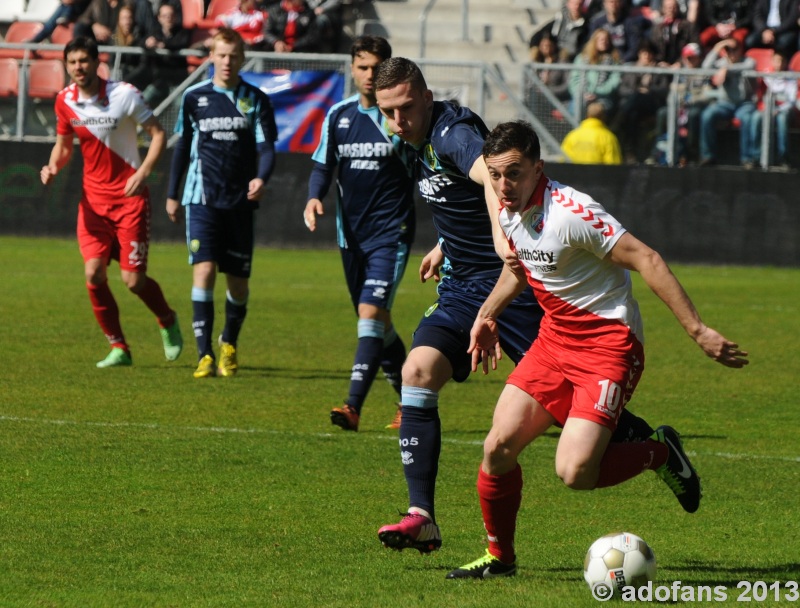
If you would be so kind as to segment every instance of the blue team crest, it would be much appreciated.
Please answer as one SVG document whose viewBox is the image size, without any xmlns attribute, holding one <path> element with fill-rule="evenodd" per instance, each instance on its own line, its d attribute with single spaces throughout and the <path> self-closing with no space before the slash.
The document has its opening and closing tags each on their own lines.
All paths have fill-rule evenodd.
<svg viewBox="0 0 800 608">
<path fill-rule="evenodd" d="M 238 99 L 237 100 L 237 108 L 242 114 L 246 114 L 252 111 L 254 106 L 253 100 L 249 97 L 243 97 Z"/>
</svg>

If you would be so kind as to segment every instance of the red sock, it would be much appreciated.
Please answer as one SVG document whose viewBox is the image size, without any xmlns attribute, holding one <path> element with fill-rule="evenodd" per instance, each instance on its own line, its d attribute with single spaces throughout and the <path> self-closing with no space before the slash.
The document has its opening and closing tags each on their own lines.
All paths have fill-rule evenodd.
<svg viewBox="0 0 800 608">
<path fill-rule="evenodd" d="M 169 306 L 158 283 L 148 276 L 144 286 L 137 295 L 156 316 L 159 324 L 162 328 L 171 326 L 174 322 L 174 312 Z"/>
<path fill-rule="evenodd" d="M 96 319 L 109 342 L 113 348 L 122 348 L 127 351 L 128 349 L 121 327 L 118 307 L 113 295 L 106 281 L 100 285 L 87 284 L 87 287 L 90 299 Z"/>
<path fill-rule="evenodd" d="M 620 443 L 609 443 L 600 465 L 600 474 L 595 488 L 614 486 L 638 475 L 645 470 L 654 470 L 664 464 L 668 457 L 668 449 L 666 445 L 660 442 L 649 439 L 642 442 Z"/>
<path fill-rule="evenodd" d="M 518 463 L 515 469 L 503 475 L 495 476 L 487 474 L 480 467 L 477 482 L 477 486 L 485 527 L 487 531 L 489 542 L 489 552 L 503 562 L 510 564 L 515 561 L 514 540 L 517 514 L 521 503 L 521 494 L 523 483 L 521 468 Z"/>
</svg>

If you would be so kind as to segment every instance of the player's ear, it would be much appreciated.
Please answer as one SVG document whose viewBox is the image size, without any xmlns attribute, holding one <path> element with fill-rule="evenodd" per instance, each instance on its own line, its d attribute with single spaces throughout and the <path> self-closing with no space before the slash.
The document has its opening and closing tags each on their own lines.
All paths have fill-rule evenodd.
<svg viewBox="0 0 800 608">
<path fill-rule="evenodd" d="M 432 107 L 433 103 L 433 93 L 430 89 L 426 89 L 424 96 L 426 107 L 427 108 L 428 108 Z"/>
</svg>

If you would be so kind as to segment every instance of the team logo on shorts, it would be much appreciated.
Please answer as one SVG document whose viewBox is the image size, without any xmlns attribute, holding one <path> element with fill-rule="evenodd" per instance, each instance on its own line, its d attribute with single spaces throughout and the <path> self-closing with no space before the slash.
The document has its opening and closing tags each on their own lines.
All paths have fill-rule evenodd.
<svg viewBox="0 0 800 608">
<path fill-rule="evenodd" d="M 434 304 L 428 308 L 424 314 L 425 317 L 428 317 L 432 315 L 438 307 L 438 303 Z"/>
<path fill-rule="evenodd" d="M 199 251 L 200 247 L 200 241 L 196 239 L 192 239 L 190 243 L 190 248 L 191 252 L 195 253 Z"/>
</svg>

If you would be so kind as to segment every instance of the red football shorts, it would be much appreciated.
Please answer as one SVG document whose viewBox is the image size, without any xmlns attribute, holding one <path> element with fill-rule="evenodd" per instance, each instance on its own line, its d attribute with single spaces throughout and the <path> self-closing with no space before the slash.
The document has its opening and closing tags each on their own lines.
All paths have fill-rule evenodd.
<svg viewBox="0 0 800 608">
<path fill-rule="evenodd" d="M 541 334 L 506 381 L 531 395 L 538 402 L 563 426 L 569 416 L 591 420 L 612 430 L 616 427 L 620 413 L 633 394 L 644 370 L 644 350 L 640 343 L 630 331 L 623 348 L 605 349 L 595 343 L 586 344 L 579 347 L 560 344 Z"/>
<path fill-rule="evenodd" d="M 142 195 L 122 199 L 118 202 L 91 205 L 84 197 L 79 205 L 77 232 L 79 247 L 84 260 L 95 259 L 117 259 L 122 270 L 133 272 L 146 272 L 149 242 L 150 212 L 149 192 L 145 191 Z"/>
</svg>

